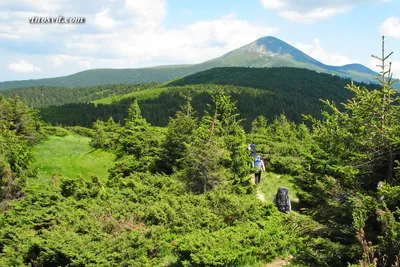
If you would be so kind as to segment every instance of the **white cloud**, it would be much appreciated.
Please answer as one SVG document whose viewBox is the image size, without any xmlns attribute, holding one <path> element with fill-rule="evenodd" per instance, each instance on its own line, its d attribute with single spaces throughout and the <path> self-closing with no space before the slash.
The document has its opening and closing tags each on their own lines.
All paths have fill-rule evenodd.
<svg viewBox="0 0 400 267">
<path fill-rule="evenodd" d="M 277 29 L 252 24 L 247 21 L 237 19 L 234 13 L 216 20 L 199 21 L 180 30 L 165 30 L 162 32 L 148 32 L 144 34 L 129 30 L 122 32 L 118 39 L 109 45 L 118 55 L 146 60 L 152 57 L 169 59 L 176 62 L 189 63 L 198 63 L 221 55 L 231 50 L 244 45 L 260 37 L 276 33 Z"/>
<path fill-rule="evenodd" d="M 198 63 L 216 57 L 253 41 L 258 38 L 272 34 L 277 33 L 278 29 L 253 24 L 245 20 L 239 20 L 233 12 L 219 19 L 211 20 L 198 21 L 183 28 L 178 30 L 168 30 L 161 27 L 149 29 L 144 31 L 140 28 L 135 28 L 127 27 L 121 28 L 116 32 L 108 34 L 85 34 L 73 36 L 66 44 L 70 51 L 77 55 L 84 55 L 100 53 L 106 53 L 110 56 L 127 58 L 139 63 L 143 66 L 151 66 L 153 61 L 166 61 L 174 63 Z"/>
<path fill-rule="evenodd" d="M 16 72 L 27 73 L 31 72 L 42 71 L 40 68 L 22 59 L 17 62 L 12 63 L 8 65 L 9 70 Z"/>
<path fill-rule="evenodd" d="M 312 23 L 315 21 L 326 19 L 334 16 L 340 13 L 345 13 L 351 10 L 351 6 L 349 6 L 345 5 L 340 7 L 334 8 L 317 8 L 305 13 L 300 12 L 296 11 L 283 11 L 279 13 L 281 16 L 289 20 L 305 23 Z"/>
<path fill-rule="evenodd" d="M 261 0 L 261 2 L 264 8 L 268 10 L 275 10 L 283 8 L 285 5 L 285 1 L 279 0 Z"/>
<path fill-rule="evenodd" d="M 0 40 L 1 38 L 8 39 L 19 39 L 19 36 L 17 35 L 6 33 L 0 33 Z"/>
<path fill-rule="evenodd" d="M 154 0 L 150 1 L 136 0 L 125 0 L 125 10 L 132 13 L 135 18 L 136 27 L 144 30 L 149 29 L 153 30 L 156 28 L 160 27 L 162 21 L 165 17 L 167 13 L 166 6 L 167 4 L 165 0 Z"/>
<path fill-rule="evenodd" d="M 84 68 L 89 69 L 91 66 L 91 62 L 88 60 L 81 60 L 77 62 L 78 64 Z"/>
<path fill-rule="evenodd" d="M 63 64 L 64 62 L 63 58 L 61 56 L 57 55 L 52 55 L 54 56 L 50 56 L 50 59 L 55 67 L 57 67 Z"/>
<path fill-rule="evenodd" d="M 329 65 L 338 66 L 342 66 L 348 64 L 355 63 L 359 63 L 359 61 L 357 60 L 348 58 L 347 56 L 341 55 L 337 53 L 328 51 L 322 47 L 321 48 L 320 42 L 318 38 L 314 38 L 313 43 L 311 44 L 306 44 L 299 42 L 298 41 L 295 45 L 294 43 L 293 46 L 315 59 L 325 64 Z"/>
<path fill-rule="evenodd" d="M 200 20 L 190 24 L 172 29 L 166 28 L 164 23 L 167 13 L 167 0 L 154 0 L 150 1 L 136 0 L 100 0 L 93 4 L 81 5 L 79 1 L 53 0 L 39 0 L 40 5 L 35 2 L 35 6 L 26 0 L 5 1 L 0 0 L 0 10 L 10 10 L 0 12 L 0 47 L 16 58 L 23 58 L 33 65 L 40 65 L 46 72 L 30 74 L 35 77 L 43 75 L 50 77 L 54 74 L 68 74 L 90 68 L 135 68 L 169 64 L 199 63 L 214 58 L 253 41 L 258 38 L 278 33 L 278 28 L 252 23 L 239 18 L 233 13 L 211 20 Z M 74 24 L 28 24 L 29 17 L 36 16 L 68 16 L 64 11 L 73 16 L 86 17 L 86 23 L 82 25 Z M 4 74 L 0 79 L 15 77 Z M 12 57 L 6 57 L 8 62 L 14 62 Z M 48 8 L 40 8 L 41 5 L 48 5 Z M 75 9 L 70 6 L 76 5 Z"/>
<path fill-rule="evenodd" d="M 109 30 L 112 29 L 120 23 L 112 18 L 109 14 L 109 9 L 105 9 L 97 13 L 96 14 L 94 20 L 94 24 L 100 28 L 105 30 Z"/>
<path fill-rule="evenodd" d="M 356 4 L 359 4 L 370 1 L 368 0 L 331 0 L 327 1 L 315 0 L 260 0 L 263 7 L 267 10 L 273 10 L 277 11 L 279 15 L 286 19 L 297 22 L 306 23 L 311 23 L 322 20 L 330 18 L 338 14 L 349 12 Z"/>
<path fill-rule="evenodd" d="M 48 56 L 48 60 L 52 62 L 53 67 L 58 67 L 66 63 L 77 62 L 81 60 L 82 60 L 82 58 L 77 56 L 73 56 L 65 54 L 56 54 Z"/>
<path fill-rule="evenodd" d="M 400 18 L 398 17 L 390 17 L 381 24 L 380 27 L 381 34 L 398 39 L 400 39 Z"/>
</svg>

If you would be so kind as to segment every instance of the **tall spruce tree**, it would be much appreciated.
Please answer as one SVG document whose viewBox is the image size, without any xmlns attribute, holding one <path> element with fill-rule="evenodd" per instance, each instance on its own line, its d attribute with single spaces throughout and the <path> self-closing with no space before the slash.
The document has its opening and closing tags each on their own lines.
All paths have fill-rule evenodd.
<svg viewBox="0 0 400 267">
<path fill-rule="evenodd" d="M 162 154 L 160 160 L 158 161 L 159 169 L 164 172 L 168 174 L 172 174 L 176 170 L 180 170 L 184 167 L 184 162 L 187 150 L 187 145 L 191 143 L 193 132 L 197 126 L 197 120 L 194 116 L 194 112 L 191 103 L 191 98 L 189 97 L 185 105 L 181 106 L 181 110 L 177 112 L 175 118 L 171 118 L 168 125 L 168 129 L 165 141 L 162 146 L 163 148 Z"/>
<path fill-rule="evenodd" d="M 212 96 L 213 105 L 208 105 L 208 109 L 205 113 L 200 122 L 199 126 L 194 132 L 193 137 L 193 141 L 188 145 L 186 161 L 186 174 L 190 182 L 192 188 L 196 191 L 204 193 L 216 186 L 222 184 L 233 185 L 237 193 L 250 193 L 251 191 L 249 172 L 249 163 L 251 159 L 247 150 L 246 136 L 236 111 L 235 103 L 231 101 L 230 96 L 225 94 L 223 90 L 217 88 L 216 93 Z"/>
<path fill-rule="evenodd" d="M 220 128 L 218 132 L 223 139 L 227 148 L 230 152 L 230 161 L 227 166 L 231 171 L 233 175 L 232 180 L 234 185 L 238 185 L 238 190 L 243 185 L 249 185 L 249 163 L 252 159 L 249 155 L 247 148 L 247 145 L 245 132 L 241 124 L 243 120 L 238 119 L 239 115 L 237 111 L 236 103 L 232 101 L 230 95 L 226 95 L 223 89 L 219 89 L 217 94 L 213 96 L 217 117 L 220 122 Z"/>
<path fill-rule="evenodd" d="M 200 193 L 206 193 L 211 189 L 222 184 L 226 184 L 229 174 L 228 169 L 224 167 L 231 160 L 224 141 L 219 134 L 221 130 L 221 123 L 218 119 L 218 111 L 215 107 L 213 114 L 207 112 L 202 118 L 198 127 L 193 134 L 193 140 L 187 147 L 187 154 L 185 162 L 185 177 L 188 181 L 189 187 L 194 191 Z"/>
<path fill-rule="evenodd" d="M 385 62 L 389 56 L 384 56 L 384 47 L 381 62 L 381 76 L 379 80 L 382 86 L 381 90 L 370 90 L 351 84 L 346 87 L 354 93 L 354 97 L 343 104 L 344 110 L 340 111 L 333 102 L 323 101 L 329 111 L 322 111 L 323 119 L 318 121 L 310 116 L 305 116 L 312 122 L 313 132 L 313 137 L 317 144 L 312 156 L 309 158 L 310 172 L 298 180 L 298 185 L 302 190 L 299 195 L 301 202 L 309 207 L 314 218 L 328 226 L 332 230 L 330 236 L 331 240 L 346 247 L 344 259 L 356 262 L 359 258 L 363 266 L 372 266 L 374 261 L 381 266 L 390 266 L 395 263 L 400 249 L 398 238 L 399 221 L 394 215 L 397 211 L 386 208 L 385 202 L 377 203 L 377 184 L 383 181 L 397 189 L 399 184 L 394 175 L 395 159 L 399 157 L 400 148 L 396 142 L 400 125 L 399 116 L 398 96 L 394 90 L 390 65 L 387 72 L 385 68 Z M 386 227 L 382 225 L 386 221 Z"/>
</svg>

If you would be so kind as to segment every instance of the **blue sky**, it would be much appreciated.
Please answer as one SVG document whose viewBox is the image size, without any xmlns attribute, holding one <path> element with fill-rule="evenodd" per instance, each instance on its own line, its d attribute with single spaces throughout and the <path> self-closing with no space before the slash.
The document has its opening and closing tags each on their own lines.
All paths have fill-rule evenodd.
<svg viewBox="0 0 400 267">
<path fill-rule="evenodd" d="M 381 35 L 385 35 L 387 52 L 395 51 L 391 59 L 394 73 L 400 74 L 400 0 L 212 0 L 99 0 L 95 2 L 72 0 L 0 0 L 0 81 L 33 79 L 62 76 L 93 68 L 137 68 L 157 65 L 199 63 L 221 55 L 265 36 L 274 36 L 294 46 L 323 63 L 333 65 L 342 65 L 352 63 L 360 63 L 375 70 L 376 60 L 371 59 L 371 54 L 381 55 Z M 67 17 L 84 17 L 87 21 L 83 24 L 29 24 L 28 19 L 33 16 L 46 17 L 56 17 L 60 15 Z"/>
</svg>

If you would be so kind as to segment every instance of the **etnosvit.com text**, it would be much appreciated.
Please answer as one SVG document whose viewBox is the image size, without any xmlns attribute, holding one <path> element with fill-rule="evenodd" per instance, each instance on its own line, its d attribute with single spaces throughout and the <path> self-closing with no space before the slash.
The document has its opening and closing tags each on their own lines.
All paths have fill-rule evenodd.
<svg viewBox="0 0 400 267">
<path fill-rule="evenodd" d="M 60 23 L 58 24 L 67 23 L 74 23 L 78 24 L 85 23 L 85 18 L 81 17 L 70 17 L 66 18 L 62 16 L 54 17 L 37 17 L 35 16 L 28 19 L 29 23 L 44 23 L 48 24 L 53 23 Z"/>
</svg>

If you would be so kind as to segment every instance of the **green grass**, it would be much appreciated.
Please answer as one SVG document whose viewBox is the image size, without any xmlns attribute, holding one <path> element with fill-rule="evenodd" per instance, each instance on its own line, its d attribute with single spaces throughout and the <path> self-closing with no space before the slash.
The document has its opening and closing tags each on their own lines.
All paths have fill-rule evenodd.
<svg viewBox="0 0 400 267">
<path fill-rule="evenodd" d="M 85 178 L 93 175 L 99 177 L 102 181 L 108 177 L 108 169 L 112 167 L 115 156 L 111 153 L 98 149 L 94 149 L 89 146 L 90 138 L 77 135 L 69 135 L 64 137 L 55 136 L 51 136 L 45 141 L 35 146 L 34 149 L 35 160 L 31 167 L 37 167 L 39 170 L 38 178 L 34 181 L 28 181 L 28 183 L 39 184 L 51 184 L 53 175 L 66 177 L 69 178 L 75 178 L 81 175 Z"/>
<path fill-rule="evenodd" d="M 92 101 L 92 103 L 97 104 L 111 104 L 114 102 L 118 102 L 123 99 L 128 98 L 132 98 L 134 97 L 139 100 L 154 98 L 159 97 L 160 93 L 168 89 L 166 88 L 152 88 L 150 89 L 143 90 L 141 91 L 137 91 L 122 95 L 114 95 L 103 98 L 98 100 Z"/>
<path fill-rule="evenodd" d="M 297 192 L 292 180 L 294 178 L 289 175 L 279 175 L 274 173 L 268 172 L 263 172 L 261 178 L 260 184 L 258 186 L 258 191 L 264 194 L 265 200 L 268 203 L 273 203 L 273 199 L 275 196 L 279 187 L 282 186 L 289 188 L 289 196 L 291 200 L 293 208 L 294 210 L 297 203 L 298 203 L 298 199 L 296 195 Z"/>
</svg>

